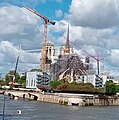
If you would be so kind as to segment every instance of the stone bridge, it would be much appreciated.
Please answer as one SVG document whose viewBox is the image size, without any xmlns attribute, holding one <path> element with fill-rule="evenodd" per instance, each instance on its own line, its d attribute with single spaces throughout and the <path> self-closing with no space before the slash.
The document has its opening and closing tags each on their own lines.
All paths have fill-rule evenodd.
<svg viewBox="0 0 119 120">
<path fill-rule="evenodd" d="M 11 99 L 15 99 L 16 100 L 20 98 L 25 98 L 35 100 L 39 99 L 38 98 L 38 94 L 37 94 L 30 92 L 16 91 L 5 91 L 5 94 L 11 97 L 9 98 Z"/>
</svg>

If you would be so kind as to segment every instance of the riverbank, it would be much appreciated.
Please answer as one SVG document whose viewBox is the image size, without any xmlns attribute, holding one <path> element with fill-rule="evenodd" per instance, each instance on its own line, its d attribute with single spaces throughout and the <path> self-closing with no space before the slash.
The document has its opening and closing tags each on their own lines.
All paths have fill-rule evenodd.
<svg viewBox="0 0 119 120">
<path fill-rule="evenodd" d="M 15 99 L 16 100 L 20 98 L 27 99 L 35 100 L 45 102 L 54 103 L 64 105 L 68 105 L 85 106 L 115 106 L 113 105 L 118 106 L 119 104 L 119 97 L 117 96 L 109 97 L 111 96 L 101 96 L 85 94 L 78 94 L 62 93 L 54 93 L 38 92 L 22 91 L 16 91 L 6 90 L 5 93 L 6 95 L 10 96 L 11 99 Z"/>
</svg>

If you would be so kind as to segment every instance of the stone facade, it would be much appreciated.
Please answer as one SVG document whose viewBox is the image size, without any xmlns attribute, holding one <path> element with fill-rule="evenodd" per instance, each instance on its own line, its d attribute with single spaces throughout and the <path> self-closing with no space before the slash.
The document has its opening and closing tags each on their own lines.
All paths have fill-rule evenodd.
<svg viewBox="0 0 119 120">
<path fill-rule="evenodd" d="M 81 76 L 87 75 L 86 74 L 86 68 L 81 60 L 78 55 L 74 54 L 70 54 L 72 55 L 60 55 L 56 63 L 52 65 L 52 71 L 53 79 L 56 80 L 66 78 L 69 82 L 76 81 L 80 80 Z"/>
</svg>

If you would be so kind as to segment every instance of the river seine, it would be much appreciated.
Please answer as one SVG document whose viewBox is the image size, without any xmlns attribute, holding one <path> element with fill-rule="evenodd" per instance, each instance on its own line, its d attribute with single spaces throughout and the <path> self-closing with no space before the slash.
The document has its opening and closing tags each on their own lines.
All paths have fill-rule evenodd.
<svg viewBox="0 0 119 120">
<path fill-rule="evenodd" d="M 105 107 L 86 107 L 68 106 L 59 105 L 57 104 L 45 103 L 37 101 L 21 100 L 10 100 L 10 99 L 7 95 L 5 98 L 5 113 L 4 120 L 119 120 L 119 107 L 115 106 Z M 2 113 L 3 115 L 3 107 L 4 99 L 3 95 L 0 95 L 0 120 L 3 120 Z M 18 114 L 18 110 L 21 111 L 21 114 Z"/>
</svg>

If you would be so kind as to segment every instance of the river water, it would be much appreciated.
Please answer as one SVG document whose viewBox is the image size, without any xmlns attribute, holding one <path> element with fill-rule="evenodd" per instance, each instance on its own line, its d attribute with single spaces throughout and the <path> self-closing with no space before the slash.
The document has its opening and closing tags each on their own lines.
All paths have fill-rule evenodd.
<svg viewBox="0 0 119 120">
<path fill-rule="evenodd" d="M 119 120 L 119 107 L 115 106 L 105 107 L 85 107 L 69 106 L 59 105 L 57 104 L 45 103 L 37 101 L 21 100 L 10 100 L 10 99 L 7 95 L 5 98 L 5 113 L 4 120 Z M 4 99 L 3 95 L 0 95 L 0 120 L 3 120 L 2 116 Z M 21 112 L 21 114 L 18 114 L 18 110 L 22 111 Z"/>
</svg>

